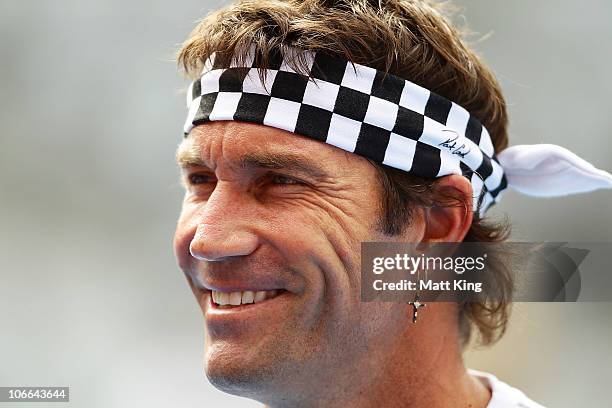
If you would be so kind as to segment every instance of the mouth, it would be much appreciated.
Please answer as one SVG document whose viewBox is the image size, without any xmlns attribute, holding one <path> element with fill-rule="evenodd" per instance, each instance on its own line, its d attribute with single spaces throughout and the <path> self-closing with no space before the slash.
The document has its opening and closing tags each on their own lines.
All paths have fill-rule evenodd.
<svg viewBox="0 0 612 408">
<path fill-rule="evenodd" d="M 208 289 L 205 296 L 199 299 L 200 305 L 203 311 L 208 334 L 213 339 L 238 337 L 263 331 L 268 330 L 275 325 L 287 321 L 295 307 L 296 299 L 289 290 L 281 289 L 258 291 L 238 291 L 229 288 L 223 291 Z"/>
<path fill-rule="evenodd" d="M 257 304 L 263 303 L 275 298 L 287 291 L 280 289 L 278 290 L 252 291 L 243 291 L 225 292 L 214 290 L 210 291 L 210 299 L 212 307 L 216 309 L 233 309 L 251 307 Z"/>
</svg>

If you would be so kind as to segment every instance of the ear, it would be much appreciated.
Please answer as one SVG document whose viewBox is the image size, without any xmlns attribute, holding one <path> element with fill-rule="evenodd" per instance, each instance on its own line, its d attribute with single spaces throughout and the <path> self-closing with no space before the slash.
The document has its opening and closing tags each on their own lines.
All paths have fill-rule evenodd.
<svg viewBox="0 0 612 408">
<path fill-rule="evenodd" d="M 462 242 L 471 225 L 473 217 L 472 204 L 472 186 L 466 177 L 460 175 L 452 174 L 441 178 L 436 181 L 435 188 L 435 192 L 443 198 L 442 203 L 438 206 L 428 207 L 424 208 L 425 232 L 423 238 L 423 242 Z M 449 196 L 449 200 L 444 198 Z"/>
</svg>

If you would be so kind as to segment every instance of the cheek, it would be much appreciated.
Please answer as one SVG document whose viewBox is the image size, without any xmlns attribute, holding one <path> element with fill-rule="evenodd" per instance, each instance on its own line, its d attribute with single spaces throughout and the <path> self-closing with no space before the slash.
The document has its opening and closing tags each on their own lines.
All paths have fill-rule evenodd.
<svg viewBox="0 0 612 408">
<path fill-rule="evenodd" d="M 330 211 L 323 207 L 311 205 L 310 203 L 301 203 L 296 205 L 290 210 L 278 212 L 268 219 L 268 230 L 278 249 L 285 254 L 289 262 L 306 262 L 318 264 L 339 261 L 349 252 L 349 238 L 352 232 L 343 229 L 331 215 Z"/>
<path fill-rule="evenodd" d="M 307 208 L 303 206 L 294 210 L 290 219 L 271 221 L 274 225 L 274 244 L 283 255 L 287 263 L 304 274 L 309 291 L 307 304 L 319 304 L 318 310 L 311 310 L 315 313 L 327 311 L 337 315 L 333 317 L 326 315 L 327 319 L 350 319 L 351 310 L 358 307 L 360 299 L 360 241 L 368 239 L 368 229 L 355 219 L 351 219 L 332 208 Z"/>
</svg>

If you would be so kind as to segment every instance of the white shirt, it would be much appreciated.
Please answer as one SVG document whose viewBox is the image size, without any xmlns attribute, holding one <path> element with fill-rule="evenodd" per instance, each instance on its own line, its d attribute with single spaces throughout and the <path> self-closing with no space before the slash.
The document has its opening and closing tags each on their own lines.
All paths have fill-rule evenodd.
<svg viewBox="0 0 612 408">
<path fill-rule="evenodd" d="M 544 408 L 543 406 L 531 400 L 521 391 L 501 381 L 491 374 L 470 369 L 468 369 L 469 374 L 479 379 L 491 392 L 492 396 L 487 408 Z"/>
</svg>

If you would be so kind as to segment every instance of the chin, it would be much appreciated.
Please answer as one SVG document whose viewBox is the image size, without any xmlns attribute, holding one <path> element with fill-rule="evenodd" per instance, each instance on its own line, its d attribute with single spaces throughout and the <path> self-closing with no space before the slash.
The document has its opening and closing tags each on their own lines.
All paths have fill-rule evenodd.
<svg viewBox="0 0 612 408">
<path fill-rule="evenodd" d="M 259 396 L 275 390 L 282 381 L 285 371 L 282 367 L 287 366 L 279 352 L 283 348 L 278 348 L 273 352 L 263 350 L 257 347 L 245 347 L 245 345 L 236 345 L 225 342 L 215 342 L 211 344 L 207 344 L 205 356 L 205 373 L 211 384 L 220 390 L 232 394 L 255 399 Z"/>
</svg>

